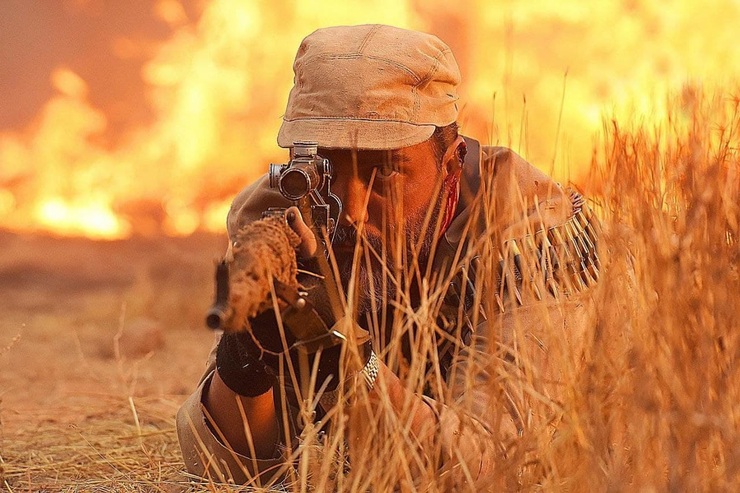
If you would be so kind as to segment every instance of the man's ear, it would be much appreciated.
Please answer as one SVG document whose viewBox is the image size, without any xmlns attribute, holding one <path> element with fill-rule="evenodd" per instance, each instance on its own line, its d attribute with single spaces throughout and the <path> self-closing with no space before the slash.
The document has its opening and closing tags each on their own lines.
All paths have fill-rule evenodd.
<svg viewBox="0 0 740 493">
<path fill-rule="evenodd" d="M 462 170 L 463 163 L 467 152 L 467 145 L 462 136 L 458 136 L 456 140 L 448 147 L 443 157 L 442 164 L 443 173 L 445 176 L 450 174 L 459 175 Z"/>
</svg>

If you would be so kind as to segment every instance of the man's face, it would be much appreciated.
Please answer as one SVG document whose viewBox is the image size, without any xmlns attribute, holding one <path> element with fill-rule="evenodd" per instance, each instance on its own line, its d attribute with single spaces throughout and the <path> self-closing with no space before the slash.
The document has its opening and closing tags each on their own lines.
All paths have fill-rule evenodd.
<svg viewBox="0 0 740 493">
<path fill-rule="evenodd" d="M 343 210 L 332 245 L 343 283 L 347 287 L 354 271 L 359 312 L 376 311 L 386 299 L 393 299 L 397 288 L 395 284 L 403 270 L 408 270 L 416 261 L 422 268 L 427 264 L 434 239 L 440 207 L 440 172 L 431 145 L 429 141 L 413 146 L 391 151 L 359 151 L 320 149 L 318 154 L 331 160 L 334 172 L 332 191 L 342 200 Z M 359 256 L 355 255 L 355 246 L 360 247 Z"/>
</svg>

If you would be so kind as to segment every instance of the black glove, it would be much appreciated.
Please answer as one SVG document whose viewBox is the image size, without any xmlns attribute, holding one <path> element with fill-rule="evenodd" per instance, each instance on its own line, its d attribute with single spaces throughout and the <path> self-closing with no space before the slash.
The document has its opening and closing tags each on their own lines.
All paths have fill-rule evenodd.
<svg viewBox="0 0 740 493">
<path fill-rule="evenodd" d="M 224 333 L 217 348 L 216 357 L 216 365 L 219 375 L 223 381 L 231 390 L 240 395 L 251 397 L 259 396 L 267 392 L 275 382 L 274 376 L 268 373 L 263 363 L 257 358 L 253 357 L 244 341 L 244 334 L 238 333 Z"/>
<path fill-rule="evenodd" d="M 286 375 L 291 364 L 295 371 L 301 388 L 310 375 L 301 375 L 301 367 L 311 370 L 317 357 L 320 357 L 316 384 L 318 389 L 329 379 L 327 389 L 331 391 L 338 386 L 344 337 L 332 330 L 339 316 L 344 316 L 338 300 L 338 290 L 342 285 L 334 282 L 331 272 L 312 231 L 303 221 L 299 211 L 295 208 L 287 214 L 288 222 L 302 239 L 301 256 L 298 279 L 302 292 L 298 292 L 276 282 L 275 290 L 279 300 L 281 325 L 273 310 L 267 310 L 248 320 L 248 331 L 224 335 L 217 354 L 220 375 L 222 371 L 227 375 L 225 382 L 233 390 L 243 395 L 253 395 L 260 390 L 266 392 L 275 382 L 274 376 L 279 374 L 281 365 Z M 367 335 L 359 340 L 360 365 L 364 365 L 369 360 L 372 350 Z M 260 380 L 261 386 L 253 382 Z"/>
<path fill-rule="evenodd" d="M 300 365 L 299 356 L 301 350 L 294 347 L 297 339 L 289 324 L 291 320 L 297 324 L 304 322 L 303 317 L 294 315 L 293 318 L 281 314 L 283 329 L 282 331 L 274 311 L 267 310 L 248 320 L 249 331 L 224 333 L 217 348 L 216 365 L 220 377 L 229 388 L 238 394 L 250 397 L 262 395 L 272 387 L 280 370 L 280 362 L 287 354 L 290 358 L 293 367 L 298 374 Z M 328 297 L 323 281 L 314 274 L 299 274 L 299 281 L 306 290 L 306 298 L 311 304 L 305 316 L 314 318 L 304 323 L 323 324 L 328 329 L 334 325 L 334 317 L 330 308 Z M 330 377 L 329 390 L 335 389 L 338 383 L 342 344 L 338 343 L 321 351 L 317 375 L 317 383 L 319 387 Z M 308 367 L 313 368 L 316 352 L 308 353 Z M 282 366 L 287 373 L 288 364 L 285 360 Z"/>
<path fill-rule="evenodd" d="M 315 348 L 308 345 L 302 348 L 296 334 L 300 334 L 306 325 L 323 325 L 328 335 L 336 322 L 329 289 L 334 289 L 333 284 L 320 274 L 319 263 L 314 259 L 300 260 L 298 280 L 307 303 L 306 308 L 289 312 L 290 308 L 282 310 L 281 317 L 284 331 L 281 331 L 275 312 L 268 310 L 249 320 L 250 332 L 242 334 L 242 340 L 249 353 L 260 359 L 271 373 L 277 375 L 280 370 L 280 359 L 288 356 L 300 382 L 308 381 L 309 375 L 300 375 L 300 354 L 306 354 L 309 370 L 313 369 L 316 356 L 320 357 L 317 369 L 316 385 L 318 389 L 329 379 L 326 389 L 330 391 L 338 387 L 343 343 L 339 338 L 334 338 L 335 345 L 324 346 L 320 353 Z M 366 363 L 370 355 L 370 342 L 368 337 L 360 346 L 361 364 Z M 283 371 L 288 372 L 287 359 L 283 364 Z M 327 336 L 327 340 L 331 340 L 334 336 Z"/>
</svg>

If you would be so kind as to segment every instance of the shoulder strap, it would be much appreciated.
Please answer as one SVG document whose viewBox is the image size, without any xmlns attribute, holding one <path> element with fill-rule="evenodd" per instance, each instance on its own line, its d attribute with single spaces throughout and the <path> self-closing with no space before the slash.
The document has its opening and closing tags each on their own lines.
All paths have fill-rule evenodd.
<svg viewBox="0 0 740 493">
<path fill-rule="evenodd" d="M 480 186 L 480 175 L 481 145 L 477 140 L 466 136 L 462 136 L 467 146 L 467 152 L 463 164 L 462 178 L 460 182 L 460 196 L 455 215 L 459 214 L 463 210 L 471 204 L 477 193 Z"/>
</svg>

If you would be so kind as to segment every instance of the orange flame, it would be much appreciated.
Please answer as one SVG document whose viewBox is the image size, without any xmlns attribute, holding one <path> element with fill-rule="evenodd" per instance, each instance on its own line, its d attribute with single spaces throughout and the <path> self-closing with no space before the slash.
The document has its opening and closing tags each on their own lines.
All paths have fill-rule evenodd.
<svg viewBox="0 0 740 493">
<path fill-rule="evenodd" d="M 268 163 L 286 159 L 274 141 L 292 80 L 291 63 L 300 40 L 312 30 L 327 25 L 379 22 L 433 32 L 449 43 L 458 57 L 465 82 L 461 90 L 465 102 L 460 121 L 463 131 L 484 141 L 510 146 L 559 178 L 578 177 L 587 167 L 605 110 L 621 118 L 637 115 L 657 125 L 663 117 L 668 94 L 694 79 L 719 84 L 740 72 L 740 57 L 731 55 L 740 5 L 733 2 L 696 3 L 686 0 L 666 8 L 661 0 L 616 2 L 594 5 L 578 1 L 511 1 L 502 6 L 475 0 L 465 6 L 442 1 L 382 0 L 369 6 L 360 1 L 279 1 L 270 5 L 252 0 L 211 0 L 194 23 L 179 0 L 159 0 L 153 13 L 171 28 L 171 37 L 154 49 L 141 75 L 155 117 L 152 122 L 129 128 L 111 143 L 109 115 L 91 103 L 89 84 L 64 64 L 48 74 L 55 92 L 28 128 L 0 134 L 0 227 L 21 231 L 40 231 L 97 238 L 122 238 L 134 234 L 186 235 L 198 230 L 222 231 L 231 198 L 241 187 L 265 171 Z M 113 47 L 120 60 L 143 48 L 134 39 L 115 39 Z"/>
</svg>

